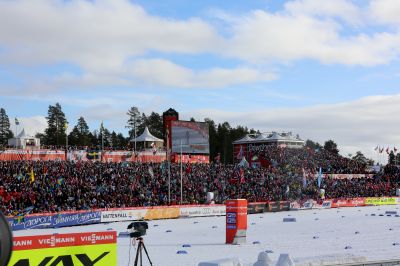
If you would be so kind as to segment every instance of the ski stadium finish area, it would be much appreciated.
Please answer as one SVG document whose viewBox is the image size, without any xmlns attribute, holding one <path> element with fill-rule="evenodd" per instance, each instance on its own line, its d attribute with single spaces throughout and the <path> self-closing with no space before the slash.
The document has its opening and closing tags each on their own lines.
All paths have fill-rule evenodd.
<svg viewBox="0 0 400 266">
<path fill-rule="evenodd" d="M 199 217 L 205 215 L 214 215 L 209 210 L 215 207 L 193 206 L 194 214 L 185 216 L 180 219 L 154 220 L 149 221 L 149 228 L 144 239 L 148 251 L 154 265 L 197 265 L 201 262 L 225 258 L 239 258 L 246 265 L 253 265 L 257 260 L 258 254 L 263 251 L 267 251 L 271 260 L 275 262 L 281 253 L 287 253 L 292 257 L 295 264 L 303 265 L 311 261 L 316 265 L 330 265 L 344 263 L 364 263 L 368 261 L 395 259 L 400 259 L 400 223 L 398 199 L 394 197 L 396 205 L 330 208 L 331 206 L 314 205 L 315 201 L 300 205 L 300 211 L 262 212 L 248 215 L 247 239 L 245 244 L 239 245 L 225 245 L 225 217 L 222 212 L 219 216 Z M 64 236 L 84 233 L 88 235 L 89 243 L 93 243 L 89 232 L 110 231 L 116 231 L 117 239 L 116 265 L 128 265 L 129 258 L 132 266 L 135 251 L 134 246 L 130 246 L 131 239 L 124 234 L 130 221 L 125 221 L 69 227 L 22 230 L 14 231 L 14 237 L 24 236 L 51 235 L 56 233 L 55 237 L 63 237 L 67 240 L 72 238 Z M 385 204 L 393 199 L 375 199 L 375 204 Z M 283 222 L 283 218 L 295 218 L 297 222 Z M 132 214 L 141 210 L 130 210 Z M 124 219 L 124 215 L 114 219 Z M 13 242 L 20 247 L 21 242 Z M 178 251 L 186 251 L 185 255 Z M 222 209 L 221 205 L 214 208 Z M 122 209 L 115 212 L 123 213 Z M 185 206 L 186 210 L 191 207 Z"/>
</svg>

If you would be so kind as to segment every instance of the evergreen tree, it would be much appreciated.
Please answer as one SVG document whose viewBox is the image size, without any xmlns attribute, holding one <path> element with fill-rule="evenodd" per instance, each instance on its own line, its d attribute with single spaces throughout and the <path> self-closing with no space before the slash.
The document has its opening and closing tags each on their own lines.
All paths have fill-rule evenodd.
<svg viewBox="0 0 400 266">
<path fill-rule="evenodd" d="M 69 145 L 80 145 L 80 133 L 76 125 L 73 129 L 68 136 Z"/>
<path fill-rule="evenodd" d="M 129 132 L 129 136 L 131 139 L 137 137 L 138 130 L 138 126 L 142 123 L 143 120 L 137 107 L 133 106 L 128 110 L 127 114 L 129 117 L 129 118 L 127 122 L 127 127 L 130 128 Z"/>
<path fill-rule="evenodd" d="M 357 151 L 355 156 L 352 159 L 361 163 L 367 164 L 368 162 L 368 160 L 361 151 Z"/>
<path fill-rule="evenodd" d="M 318 142 L 314 142 L 314 141 L 308 139 L 307 141 L 306 139 L 305 146 L 313 150 L 320 149 L 322 149 L 322 147 Z"/>
<path fill-rule="evenodd" d="M 6 109 L 0 108 L 0 146 L 8 144 L 7 143 L 8 139 L 13 137 L 13 134 L 10 129 L 10 122 L 5 110 Z"/>
<path fill-rule="evenodd" d="M 388 158 L 388 163 L 391 164 L 396 164 L 395 157 L 395 155 L 393 151 L 394 150 L 390 151 Z"/>
<path fill-rule="evenodd" d="M 127 139 L 121 134 L 123 133 L 118 133 L 117 136 L 118 146 L 121 147 L 126 147 L 128 143 Z"/>
<path fill-rule="evenodd" d="M 118 142 L 117 133 L 114 131 L 113 130 L 110 136 L 110 141 L 111 147 L 118 147 L 119 142 L 118 144 Z"/>
<path fill-rule="evenodd" d="M 230 151 L 232 151 L 232 140 L 230 136 L 231 127 L 228 122 L 225 122 L 221 124 L 218 124 L 217 131 L 217 137 L 218 143 L 217 150 L 220 152 L 221 156 L 221 162 L 225 164 L 229 163 L 233 161 L 232 152 L 230 154 Z"/>
<path fill-rule="evenodd" d="M 97 138 L 97 132 L 96 130 L 92 132 L 91 132 L 88 134 L 89 142 L 93 147 L 97 147 L 99 144 Z"/>
<path fill-rule="evenodd" d="M 397 152 L 395 161 L 396 165 L 400 165 L 400 153 L 398 153 Z"/>
<path fill-rule="evenodd" d="M 145 126 L 147 126 L 150 132 L 156 137 L 162 139 L 163 137 L 163 123 L 162 116 L 159 114 L 155 112 L 153 112 L 146 118 L 145 122 Z"/>
<path fill-rule="evenodd" d="M 77 145 L 86 146 L 91 145 L 90 141 L 89 134 L 90 133 L 89 128 L 84 118 L 82 117 L 80 117 L 76 126 L 77 130 L 79 133 L 79 144 Z"/>
<path fill-rule="evenodd" d="M 103 141 L 104 147 L 111 147 L 111 135 L 110 131 L 106 128 L 104 128 L 101 132 L 103 133 L 99 134 L 99 142 L 101 146 L 102 140 L 102 134 L 104 134 Z"/>
<path fill-rule="evenodd" d="M 329 140 L 325 142 L 324 147 L 325 150 L 335 154 L 338 154 L 339 152 L 338 147 L 337 149 L 337 145 L 333 140 Z"/>
<path fill-rule="evenodd" d="M 50 145 L 65 145 L 66 139 L 66 128 L 67 120 L 66 120 L 64 112 L 63 112 L 60 104 L 58 103 L 57 102 L 55 106 L 49 106 L 47 119 L 48 126 L 45 131 L 45 143 L 43 144 Z"/>
<path fill-rule="evenodd" d="M 215 123 L 212 119 L 208 118 L 205 118 L 204 121 L 208 124 L 209 130 L 209 139 L 210 157 L 210 161 L 214 160 L 217 155 L 219 151 L 217 149 L 217 132 Z"/>
</svg>

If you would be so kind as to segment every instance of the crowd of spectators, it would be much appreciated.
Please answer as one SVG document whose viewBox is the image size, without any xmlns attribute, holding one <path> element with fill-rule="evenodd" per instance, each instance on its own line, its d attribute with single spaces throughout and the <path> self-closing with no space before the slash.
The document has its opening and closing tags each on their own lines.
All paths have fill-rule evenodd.
<svg viewBox="0 0 400 266">
<path fill-rule="evenodd" d="M 2 212 L 8 215 L 18 214 L 28 207 L 33 207 L 33 212 L 54 212 L 70 210 L 85 210 L 89 209 L 176 204 L 180 203 L 181 170 L 179 164 L 157 163 L 142 163 L 128 162 L 112 163 L 85 161 L 0 161 L 0 207 Z M 396 167 L 386 167 L 385 173 L 350 179 L 333 179 L 331 173 L 366 174 L 365 164 L 323 151 L 311 151 L 307 148 L 299 149 L 269 147 L 257 152 L 257 156 L 261 156 L 269 162 L 269 166 L 256 168 L 215 163 L 205 164 L 184 164 L 182 174 L 183 190 L 182 203 L 187 204 L 205 203 L 207 192 L 214 192 L 216 203 L 222 203 L 229 198 L 245 198 L 251 201 L 269 201 L 320 198 L 320 189 L 324 189 L 326 198 L 382 196 L 394 195 L 400 184 L 400 170 Z M 319 188 L 315 179 L 319 166 L 323 169 L 324 177 Z"/>
<path fill-rule="evenodd" d="M 256 155 L 265 158 L 276 165 L 289 165 L 298 169 L 304 168 L 306 170 L 314 171 L 320 167 L 324 173 L 347 174 L 359 174 L 366 173 L 367 170 L 365 162 L 358 161 L 347 158 L 335 153 L 330 152 L 323 149 L 312 149 L 308 147 L 300 148 L 286 148 L 270 145 L 272 146 L 265 146 L 253 153 Z"/>
</svg>

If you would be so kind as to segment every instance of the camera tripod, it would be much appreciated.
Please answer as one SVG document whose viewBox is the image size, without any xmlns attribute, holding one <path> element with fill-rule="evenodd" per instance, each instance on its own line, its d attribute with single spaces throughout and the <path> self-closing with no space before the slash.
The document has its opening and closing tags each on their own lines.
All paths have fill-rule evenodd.
<svg viewBox="0 0 400 266">
<path fill-rule="evenodd" d="M 142 250 L 143 248 L 145 252 L 148 260 L 151 266 L 152 265 L 153 265 L 151 261 L 148 253 L 144 243 L 142 237 L 139 237 L 135 239 L 139 241 L 139 242 L 134 263 L 134 266 L 142 266 Z M 138 264 L 138 260 L 140 257 L 140 264 Z"/>
</svg>

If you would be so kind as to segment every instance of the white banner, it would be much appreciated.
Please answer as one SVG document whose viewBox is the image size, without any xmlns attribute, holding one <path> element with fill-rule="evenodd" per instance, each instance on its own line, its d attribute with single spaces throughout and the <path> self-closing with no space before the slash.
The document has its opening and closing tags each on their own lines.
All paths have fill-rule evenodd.
<svg viewBox="0 0 400 266">
<path fill-rule="evenodd" d="M 226 215 L 226 206 L 222 205 L 212 205 L 208 206 L 188 207 L 184 207 L 180 208 L 180 216 L 183 217 L 192 217 L 213 216 L 219 216 Z"/>
<path fill-rule="evenodd" d="M 146 209 L 140 209 L 136 210 L 122 210 L 106 211 L 102 211 L 101 214 L 101 222 L 107 222 L 126 221 L 130 221 L 144 219 L 145 215 L 146 215 L 147 211 Z"/>
</svg>

